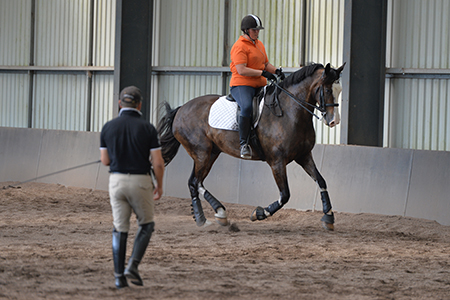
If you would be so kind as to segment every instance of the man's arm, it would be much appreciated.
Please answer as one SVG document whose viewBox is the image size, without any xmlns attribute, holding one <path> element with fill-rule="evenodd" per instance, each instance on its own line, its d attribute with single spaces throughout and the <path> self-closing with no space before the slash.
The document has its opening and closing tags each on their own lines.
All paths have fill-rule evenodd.
<svg viewBox="0 0 450 300">
<path fill-rule="evenodd" d="M 101 148 L 100 150 L 101 158 L 100 158 L 102 163 L 106 166 L 109 166 L 110 164 L 110 158 L 109 156 L 106 148 Z"/>
<path fill-rule="evenodd" d="M 165 168 L 164 165 L 164 160 L 162 156 L 161 149 L 156 149 L 158 150 L 151 150 L 150 156 L 153 169 L 156 179 L 156 185 L 154 191 L 154 200 L 156 200 L 160 199 L 163 193 L 163 177 Z"/>
</svg>

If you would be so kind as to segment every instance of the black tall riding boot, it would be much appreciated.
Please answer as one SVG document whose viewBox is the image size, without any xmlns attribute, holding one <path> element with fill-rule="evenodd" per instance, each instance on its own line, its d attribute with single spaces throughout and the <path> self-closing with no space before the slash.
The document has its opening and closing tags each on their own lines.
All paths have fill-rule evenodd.
<svg viewBox="0 0 450 300">
<path fill-rule="evenodd" d="M 135 239 L 132 255 L 129 260 L 127 267 L 125 270 L 125 276 L 130 279 L 133 284 L 141 286 L 144 284 L 139 274 L 138 270 L 138 266 L 142 259 L 144 255 L 150 240 L 152 233 L 154 229 L 154 222 L 150 223 L 146 224 L 140 226 Z"/>
<path fill-rule="evenodd" d="M 119 289 L 129 286 L 128 285 L 125 275 L 124 274 L 126 250 L 126 246 L 128 234 L 127 232 L 117 232 L 115 228 L 114 228 L 112 236 L 112 247 L 114 266 L 115 285 Z"/>
<path fill-rule="evenodd" d="M 241 158 L 247 159 L 251 159 L 252 155 L 251 154 L 251 150 L 248 144 L 248 142 L 251 126 L 251 119 L 247 117 L 241 116 L 239 118 L 239 124 L 240 146 L 240 154 Z"/>
</svg>

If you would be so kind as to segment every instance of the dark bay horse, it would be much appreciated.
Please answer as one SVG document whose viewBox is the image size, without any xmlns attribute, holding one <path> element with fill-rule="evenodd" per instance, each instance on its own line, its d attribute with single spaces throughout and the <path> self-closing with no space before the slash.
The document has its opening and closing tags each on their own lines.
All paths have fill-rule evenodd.
<svg viewBox="0 0 450 300">
<path fill-rule="evenodd" d="M 262 111 L 259 123 L 255 129 L 255 133 L 260 143 L 260 151 L 253 151 L 251 160 L 265 160 L 270 166 L 280 193 L 280 198 L 265 208 L 257 207 L 250 216 L 252 221 L 265 219 L 275 213 L 287 203 L 290 197 L 286 168 L 287 164 L 294 161 L 301 165 L 306 172 L 320 187 L 324 215 L 321 220 L 324 227 L 329 230 L 334 230 L 334 216 L 325 180 L 317 169 L 311 152 L 315 144 L 315 132 L 313 124 L 314 109 L 319 110 L 322 114 L 323 120 L 328 126 L 332 127 L 339 123 L 339 114 L 336 108 L 338 96 L 341 90 L 339 83 L 340 74 L 346 63 L 337 69 L 331 68 L 329 63 L 326 67 L 320 64 L 313 64 L 304 67 L 293 73 L 278 85 L 278 102 L 283 114 L 275 114 L 266 105 Z M 166 102 L 166 112 L 157 125 L 161 141 L 163 157 L 167 165 L 175 156 L 181 143 L 195 162 L 188 184 L 192 200 L 192 209 L 198 227 L 204 225 L 206 221 L 199 197 L 200 193 L 210 204 L 215 212 L 216 221 L 223 226 L 228 224 L 225 208 L 203 185 L 204 180 L 221 152 L 240 159 L 239 140 L 239 135 L 237 131 L 219 129 L 209 126 L 208 119 L 211 106 L 221 96 L 217 95 L 206 95 L 191 100 L 185 104 L 172 110 Z"/>
</svg>

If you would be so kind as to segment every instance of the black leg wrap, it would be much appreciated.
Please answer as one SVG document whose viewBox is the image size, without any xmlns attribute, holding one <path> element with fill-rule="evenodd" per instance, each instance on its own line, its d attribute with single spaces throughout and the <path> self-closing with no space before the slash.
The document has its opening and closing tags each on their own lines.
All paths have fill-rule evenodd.
<svg viewBox="0 0 450 300">
<path fill-rule="evenodd" d="M 334 224 L 335 220 L 334 215 L 334 213 L 330 214 L 332 215 L 326 214 L 325 213 L 321 219 L 321 221 L 326 223 L 329 224 Z"/>
<path fill-rule="evenodd" d="M 206 222 L 206 218 L 204 215 L 200 199 L 197 197 L 196 197 L 192 199 L 192 213 L 194 214 L 194 218 L 196 222 L 197 226 L 202 226 Z"/>
<path fill-rule="evenodd" d="M 252 213 L 251 218 L 250 216 L 251 221 L 262 220 L 266 219 L 267 217 L 265 213 L 265 209 L 262 207 L 258 206 Z"/>
<path fill-rule="evenodd" d="M 332 208 L 328 192 L 326 191 L 322 191 L 321 193 L 321 197 L 323 206 L 323 210 L 324 214 L 327 214 Z"/>
<path fill-rule="evenodd" d="M 112 250 L 113 254 L 114 268 L 115 282 L 116 288 L 120 289 L 128 286 L 126 278 L 124 275 L 124 269 L 126 252 L 126 248 L 128 233 L 126 232 L 117 232 L 114 228 L 112 236 Z"/>
<path fill-rule="evenodd" d="M 280 204 L 279 201 L 276 201 L 269 205 L 266 209 L 270 214 L 271 215 L 272 215 L 280 209 L 281 209 L 283 205 Z"/>
<path fill-rule="evenodd" d="M 222 208 L 225 210 L 226 210 L 224 206 L 208 191 L 206 190 L 204 194 L 204 197 L 212 207 L 216 213 L 218 208 Z"/>
</svg>

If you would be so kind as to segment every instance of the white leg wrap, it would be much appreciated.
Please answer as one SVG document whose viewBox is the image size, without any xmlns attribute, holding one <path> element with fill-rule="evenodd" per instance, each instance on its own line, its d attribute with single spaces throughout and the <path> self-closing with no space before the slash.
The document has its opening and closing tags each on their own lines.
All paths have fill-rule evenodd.
<svg viewBox="0 0 450 300">
<path fill-rule="evenodd" d="M 217 213 L 215 215 L 216 218 L 223 218 L 221 219 L 227 218 L 227 214 L 225 210 L 221 207 L 217 209 Z"/>
<path fill-rule="evenodd" d="M 204 196 L 204 195 L 206 191 L 206 190 L 203 186 L 199 186 L 198 190 L 201 195 Z"/>
</svg>

